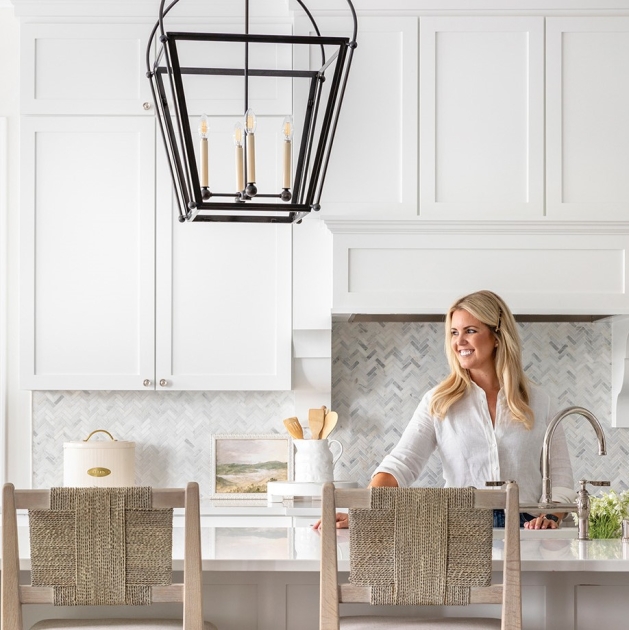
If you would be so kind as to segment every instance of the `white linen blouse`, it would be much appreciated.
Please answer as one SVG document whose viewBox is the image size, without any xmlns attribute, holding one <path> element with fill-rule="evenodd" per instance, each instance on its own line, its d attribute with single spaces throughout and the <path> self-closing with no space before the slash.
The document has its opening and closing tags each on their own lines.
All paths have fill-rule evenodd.
<svg viewBox="0 0 629 630">
<path fill-rule="evenodd" d="M 541 455 L 544 435 L 548 424 L 555 414 L 548 395 L 531 384 L 529 406 L 533 409 L 535 421 L 530 431 L 521 423 L 513 420 L 502 391 L 498 395 L 494 428 L 492 423 L 484 390 L 473 383 L 464 397 L 451 406 L 443 420 L 431 416 L 428 409 L 434 388 L 423 397 L 396 447 L 385 458 L 374 474 L 384 472 L 393 475 L 400 487 L 409 487 L 416 481 L 431 454 L 437 450 L 442 462 L 445 487 L 468 487 L 485 488 L 485 481 L 514 480 L 519 484 L 520 503 L 538 503 L 542 494 Z M 557 426 L 551 446 L 552 501 L 574 502 L 576 495 L 567 444 L 562 427 Z"/>
</svg>

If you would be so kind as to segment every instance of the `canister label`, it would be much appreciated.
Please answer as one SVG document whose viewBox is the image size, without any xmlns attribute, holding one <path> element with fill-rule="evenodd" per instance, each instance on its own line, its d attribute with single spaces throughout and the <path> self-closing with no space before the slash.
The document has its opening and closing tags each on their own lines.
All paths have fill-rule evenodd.
<svg viewBox="0 0 629 630">
<path fill-rule="evenodd" d="M 87 470 L 87 474 L 94 477 L 103 477 L 107 476 L 111 474 L 111 470 L 107 468 L 103 467 L 95 467 Z"/>
</svg>

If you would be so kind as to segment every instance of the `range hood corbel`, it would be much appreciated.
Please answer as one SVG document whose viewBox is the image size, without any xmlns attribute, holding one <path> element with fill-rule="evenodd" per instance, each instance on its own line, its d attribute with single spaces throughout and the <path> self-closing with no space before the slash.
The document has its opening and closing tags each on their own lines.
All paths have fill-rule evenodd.
<svg viewBox="0 0 629 630">
<path fill-rule="evenodd" d="M 624 427 L 629 427 L 629 316 L 625 315 L 612 318 L 612 348 L 611 359 L 612 369 L 611 416 L 611 426 L 619 428 Z"/>
</svg>

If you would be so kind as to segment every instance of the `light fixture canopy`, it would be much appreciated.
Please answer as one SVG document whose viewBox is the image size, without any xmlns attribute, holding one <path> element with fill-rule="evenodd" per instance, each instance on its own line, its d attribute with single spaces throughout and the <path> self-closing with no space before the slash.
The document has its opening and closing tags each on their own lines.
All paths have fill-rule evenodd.
<svg viewBox="0 0 629 630">
<path fill-rule="evenodd" d="M 301 0 L 296 0 L 310 21 L 314 35 L 250 34 L 249 0 L 244 0 L 244 28 L 242 33 L 169 31 L 164 18 L 180 0 L 173 0 L 167 7 L 165 0 L 161 0 L 158 19 L 150 35 L 146 55 L 147 71 L 179 208 L 179 221 L 218 221 L 291 223 L 300 220 L 313 210 L 319 210 L 322 191 L 354 51 L 356 47 L 357 17 L 351 0 L 346 0 L 353 22 L 351 37 L 322 36 L 312 14 Z M 256 130 L 265 129 L 265 139 L 269 139 L 271 119 L 255 115 L 256 104 L 250 93 L 250 81 L 290 81 L 294 102 L 305 101 L 304 112 L 286 111 L 281 124 L 273 130 L 281 147 L 277 181 L 256 181 Z M 242 95 L 242 111 L 212 113 L 212 101 L 224 86 L 226 81 Z M 215 152 L 230 158 L 235 151 L 235 176 L 226 181 L 215 182 L 209 170 L 209 155 Z M 261 59 L 277 56 L 259 53 L 270 46 L 290 48 L 291 67 L 262 67 Z M 210 141 L 213 120 L 232 118 L 233 140 L 224 144 Z M 189 112 L 189 102 L 208 98 L 208 113 Z M 225 60 L 235 58 L 241 62 L 235 67 L 225 67 Z M 307 60 L 305 69 L 296 68 L 297 60 Z M 215 58 L 210 67 L 200 61 Z M 312 59 L 317 59 L 317 68 L 311 69 Z M 304 93 L 302 98 L 297 97 L 299 89 Z"/>
</svg>

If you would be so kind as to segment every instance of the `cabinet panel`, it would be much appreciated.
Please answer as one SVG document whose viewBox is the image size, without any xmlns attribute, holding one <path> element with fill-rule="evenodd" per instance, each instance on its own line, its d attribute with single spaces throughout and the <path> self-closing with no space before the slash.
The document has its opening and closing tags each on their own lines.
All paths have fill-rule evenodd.
<svg viewBox="0 0 629 630">
<path fill-rule="evenodd" d="M 625 584 L 607 584 L 603 585 L 591 584 L 580 584 L 575 586 L 575 630 L 590 630 L 597 627 L 620 628 L 625 626 L 629 612 L 629 587 Z"/>
<path fill-rule="evenodd" d="M 292 225 L 217 223 L 180 223 L 162 153 L 158 152 L 159 191 L 158 200 L 156 336 L 156 376 L 158 389 L 197 390 L 289 390 L 291 385 L 291 259 Z M 263 133 L 255 146 L 270 180 L 280 171 L 273 158 L 274 142 L 265 143 Z M 216 151 L 216 168 L 228 177 L 233 167 L 232 161 L 219 159 L 231 155 L 230 143 Z M 234 123 L 224 119 L 225 130 Z M 163 378 L 168 382 L 164 388 L 158 384 Z M 212 157 L 209 176 L 212 182 Z M 210 145 L 216 146 L 211 134 Z"/>
<path fill-rule="evenodd" d="M 350 72 L 321 201 L 321 216 L 344 216 L 348 218 L 385 215 L 389 218 L 411 218 L 417 214 L 417 18 L 379 17 L 360 17 L 357 47 Z M 351 36 L 351 19 L 317 19 L 322 33 L 333 36 Z M 310 34 L 308 22 L 304 20 L 296 24 L 299 34 Z M 304 96 L 296 94 L 295 110 L 301 112 L 305 107 Z M 321 59 L 313 51 L 309 68 L 317 68 Z"/>
<path fill-rule="evenodd" d="M 145 52 L 151 24 L 29 24 L 22 25 L 21 36 L 22 73 L 21 88 L 21 105 L 23 114 L 115 114 L 152 115 L 152 104 L 149 82 L 146 77 Z M 150 110 L 143 109 L 143 103 L 151 103 Z"/>
<path fill-rule="evenodd" d="M 601 314 L 629 312 L 629 288 L 627 284 L 629 241 L 629 234 L 545 234 L 540 228 L 536 233 L 520 225 L 511 229 L 507 226 L 484 232 L 463 226 L 434 230 L 424 224 L 404 233 L 374 234 L 334 234 L 334 256 L 338 271 L 334 280 L 334 313 L 444 313 L 456 297 L 489 287 L 506 298 L 515 313 L 554 314 L 560 313 Z"/>
<path fill-rule="evenodd" d="M 427 218 L 508 219 L 543 216 L 543 18 L 514 17 L 475 18 L 427 18 L 420 18 L 420 216 Z"/>
<path fill-rule="evenodd" d="M 547 213 L 549 217 L 562 219 L 625 220 L 629 209 L 629 110 L 629 84 L 619 78 L 629 75 L 629 18 L 616 17 L 612 18 L 547 18 Z"/>
<path fill-rule="evenodd" d="M 153 376 L 154 228 L 154 121 L 142 118 L 26 118 L 22 120 L 22 220 L 21 225 L 22 387 L 36 389 L 140 389 L 142 380 Z"/>
</svg>

